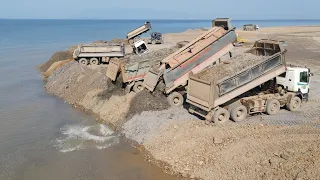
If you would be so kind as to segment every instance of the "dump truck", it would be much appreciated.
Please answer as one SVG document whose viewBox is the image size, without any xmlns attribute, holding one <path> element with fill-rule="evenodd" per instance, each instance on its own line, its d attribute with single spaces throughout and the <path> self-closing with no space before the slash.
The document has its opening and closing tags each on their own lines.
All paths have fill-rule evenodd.
<svg viewBox="0 0 320 180">
<path fill-rule="evenodd" d="M 159 62 L 152 60 L 147 60 L 131 63 L 126 63 L 118 59 L 114 59 L 110 61 L 110 62 L 106 73 L 107 77 L 111 79 L 112 81 L 116 81 L 117 78 L 120 78 L 122 82 L 125 86 L 125 90 L 128 94 L 132 89 L 134 92 L 139 92 L 143 90 L 144 89 L 143 84 L 142 82 L 146 74 L 149 70 L 149 69 Z"/>
<path fill-rule="evenodd" d="M 265 113 L 272 115 L 279 113 L 281 107 L 285 107 L 291 111 L 297 111 L 301 105 L 301 102 L 308 97 L 309 89 L 309 82 L 310 70 L 307 68 L 287 67 L 285 60 L 286 51 L 282 45 L 282 42 L 264 39 L 256 42 L 252 49 L 247 52 L 256 55 L 261 56 L 265 58 L 240 71 L 236 71 L 231 75 L 226 77 L 222 76 L 219 79 L 215 78 L 204 78 L 206 74 L 191 74 L 189 80 L 187 91 L 187 98 L 186 102 L 190 104 L 189 112 L 204 117 L 207 122 L 221 123 L 231 119 L 236 122 L 244 120 L 248 115 L 258 113 Z M 295 84 L 296 88 L 287 88 L 290 86 L 285 84 L 292 81 L 295 76 Z M 215 72 L 208 69 L 204 71 L 215 73 L 212 77 L 219 76 L 218 68 Z M 282 82 L 277 83 L 277 77 L 283 76 Z M 227 63 L 225 66 L 231 65 Z M 292 71 L 292 75 L 288 74 Z"/>
<path fill-rule="evenodd" d="M 148 44 L 162 44 L 164 43 L 164 39 L 162 35 L 162 33 L 158 32 L 152 32 L 151 35 L 150 39 L 148 40 Z"/>
<path fill-rule="evenodd" d="M 259 29 L 259 26 L 254 24 L 246 24 L 243 26 L 243 30 L 246 31 L 255 31 Z"/>
<path fill-rule="evenodd" d="M 145 22 L 145 24 L 127 33 L 126 37 L 130 44 L 133 44 L 134 43 L 134 39 L 142 34 L 147 32 L 152 29 L 151 24 L 150 22 Z"/>
<path fill-rule="evenodd" d="M 153 92 L 157 87 L 167 95 L 169 103 L 173 106 L 180 106 L 183 104 L 184 100 L 183 94 L 185 93 L 185 88 L 187 84 L 190 72 L 196 73 L 214 64 L 223 56 L 229 53 L 234 47 L 232 43 L 236 41 L 237 37 L 235 32 L 235 28 L 233 28 L 226 30 L 222 27 L 214 27 L 201 35 L 161 61 L 159 65 L 150 69 L 150 70 L 144 78 L 143 85 L 149 91 Z"/>
<path fill-rule="evenodd" d="M 80 63 L 84 65 L 92 64 L 93 65 L 98 65 L 101 63 L 108 63 L 110 59 L 115 58 L 121 58 L 125 56 L 125 48 L 123 44 L 118 44 L 98 43 L 93 43 L 89 44 L 84 44 L 86 45 L 79 44 L 77 50 L 76 48 L 73 54 L 73 58 Z"/>
<path fill-rule="evenodd" d="M 80 63 L 84 65 L 98 65 L 102 63 L 109 63 L 110 60 L 115 58 L 118 59 L 122 59 L 125 55 L 125 48 L 124 44 L 120 44 L 100 43 L 92 43 L 90 44 L 78 45 L 78 46 L 77 50 L 76 48 L 73 54 L 73 58 Z M 134 42 L 131 46 L 135 54 L 140 55 L 148 52 L 148 49 L 145 42 L 141 40 L 137 40 L 139 41 Z"/>
<path fill-rule="evenodd" d="M 233 28 L 231 24 L 231 18 L 217 18 L 214 20 L 212 20 L 212 27 L 221 27 L 225 29 L 225 30 L 229 30 Z"/>
</svg>

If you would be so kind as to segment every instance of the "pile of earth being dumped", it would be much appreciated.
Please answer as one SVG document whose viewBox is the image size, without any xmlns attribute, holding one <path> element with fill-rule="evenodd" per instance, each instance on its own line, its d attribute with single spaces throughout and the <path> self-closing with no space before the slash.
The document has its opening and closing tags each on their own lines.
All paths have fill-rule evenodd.
<svg viewBox="0 0 320 180">
<path fill-rule="evenodd" d="M 235 75 L 236 73 L 249 67 L 257 64 L 264 60 L 268 59 L 269 56 L 258 56 L 251 53 L 240 53 L 242 54 L 238 54 L 230 59 L 231 60 L 225 60 L 223 61 L 219 64 L 205 70 L 197 74 L 196 76 L 200 79 L 212 82 L 213 81 L 217 81 L 229 76 Z"/>
<path fill-rule="evenodd" d="M 173 46 L 175 47 L 168 48 L 164 48 L 159 50 L 147 52 L 147 53 L 140 55 L 135 55 L 137 54 L 132 55 L 128 55 L 125 59 L 126 59 L 126 63 L 130 63 L 128 64 L 135 63 L 141 61 L 143 61 L 152 60 L 156 62 L 156 61 L 160 61 L 162 60 L 179 49 L 177 46 Z"/>
</svg>

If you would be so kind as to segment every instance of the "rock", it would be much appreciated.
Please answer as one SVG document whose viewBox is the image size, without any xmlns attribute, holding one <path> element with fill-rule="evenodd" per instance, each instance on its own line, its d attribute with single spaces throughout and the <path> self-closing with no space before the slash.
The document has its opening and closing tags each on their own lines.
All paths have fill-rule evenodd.
<svg viewBox="0 0 320 180">
<path fill-rule="evenodd" d="M 221 138 L 213 137 L 213 143 L 216 144 L 222 144 L 223 142 L 223 140 Z"/>
<path fill-rule="evenodd" d="M 289 155 L 286 153 L 281 153 L 280 156 L 282 159 L 288 160 L 289 159 Z"/>
<path fill-rule="evenodd" d="M 198 161 L 198 163 L 200 166 L 204 165 L 204 161 Z"/>
<path fill-rule="evenodd" d="M 176 125 L 174 125 L 174 129 L 177 129 L 179 127 Z"/>
</svg>

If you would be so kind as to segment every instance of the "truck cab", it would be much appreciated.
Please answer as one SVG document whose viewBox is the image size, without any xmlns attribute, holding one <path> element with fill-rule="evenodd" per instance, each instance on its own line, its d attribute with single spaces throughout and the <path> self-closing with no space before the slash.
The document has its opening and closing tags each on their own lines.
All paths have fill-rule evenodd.
<svg viewBox="0 0 320 180">
<path fill-rule="evenodd" d="M 139 55 L 143 54 L 148 52 L 148 48 L 146 44 L 143 40 L 139 40 L 135 42 L 134 42 L 132 46 L 133 49 L 136 54 Z"/>
<path fill-rule="evenodd" d="M 302 97 L 302 98 L 306 98 L 308 96 L 309 90 L 310 86 L 309 88 L 310 76 L 311 76 L 310 69 L 306 68 L 298 67 L 287 67 L 287 71 L 276 78 L 277 84 L 279 85 L 288 91 L 293 92 L 297 92 L 301 93 Z"/>
</svg>

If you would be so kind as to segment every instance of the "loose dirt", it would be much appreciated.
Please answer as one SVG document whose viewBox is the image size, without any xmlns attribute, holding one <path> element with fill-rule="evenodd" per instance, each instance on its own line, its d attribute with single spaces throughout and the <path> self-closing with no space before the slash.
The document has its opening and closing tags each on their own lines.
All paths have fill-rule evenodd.
<svg viewBox="0 0 320 180">
<path fill-rule="evenodd" d="M 196 75 L 196 77 L 200 78 L 200 79 L 212 82 L 213 81 L 217 81 L 227 77 L 230 76 L 234 75 L 240 71 L 257 64 L 262 61 L 267 59 L 269 57 L 267 56 L 257 56 L 253 54 L 249 53 L 241 53 L 243 54 L 238 54 L 230 59 L 228 60 L 221 61 L 220 64 L 216 65 L 201 72 Z"/>
<path fill-rule="evenodd" d="M 144 61 L 151 60 L 156 62 L 159 61 L 163 60 L 166 57 L 178 50 L 179 49 L 175 46 L 170 48 L 165 48 L 153 51 L 151 51 L 147 53 L 139 55 L 128 55 L 126 58 L 126 63 L 132 64 L 140 61 Z"/>
<path fill-rule="evenodd" d="M 63 51 L 54 53 L 50 59 L 45 63 L 39 67 L 39 70 L 42 72 L 46 72 L 50 67 L 50 66 L 56 62 L 60 61 L 69 60 L 73 58 L 72 55 L 72 50 L 66 50 L 68 51 Z"/>
<path fill-rule="evenodd" d="M 129 110 L 126 116 L 127 120 L 128 119 L 132 118 L 135 114 L 140 114 L 141 112 L 148 111 L 160 111 L 169 108 L 169 105 L 165 97 L 162 93 L 158 92 L 156 92 L 153 94 L 150 93 L 145 90 L 137 94 L 136 95 L 131 102 Z"/>
<path fill-rule="evenodd" d="M 156 159 L 167 162 L 175 172 L 181 172 L 182 176 L 191 178 L 200 177 L 204 179 L 294 179 L 298 178 L 319 179 L 320 175 L 318 168 L 320 164 L 320 144 L 320 129 L 308 126 L 290 127 L 267 126 L 255 125 L 240 125 L 233 123 L 217 126 L 206 126 L 201 121 L 186 121 L 174 124 L 170 124 L 165 128 L 159 131 L 160 133 L 151 140 L 145 143 L 146 148 L 154 155 Z"/>
</svg>

